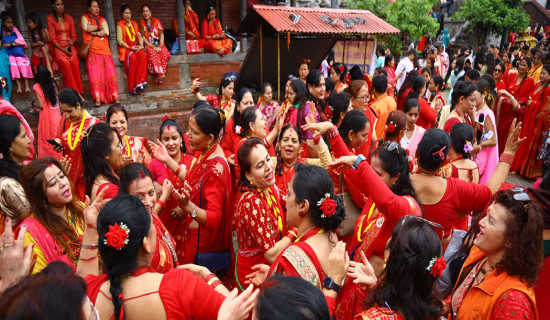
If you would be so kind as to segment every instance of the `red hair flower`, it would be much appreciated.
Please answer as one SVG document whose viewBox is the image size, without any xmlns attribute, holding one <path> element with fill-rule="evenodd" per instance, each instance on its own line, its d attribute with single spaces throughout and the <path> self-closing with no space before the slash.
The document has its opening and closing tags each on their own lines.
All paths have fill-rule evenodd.
<svg viewBox="0 0 550 320">
<path fill-rule="evenodd" d="M 386 125 L 386 132 L 393 133 L 396 129 L 395 125 L 392 120 L 392 122 L 390 122 L 390 123 Z"/>
<path fill-rule="evenodd" d="M 344 65 L 340 65 L 339 68 L 339 70 L 340 72 L 344 72 Z"/>
<path fill-rule="evenodd" d="M 330 194 L 326 193 L 324 198 L 323 198 L 317 202 L 317 204 L 320 208 L 322 212 L 321 217 L 325 218 L 330 218 L 336 211 L 337 204 L 334 200 L 330 198 Z"/>
<path fill-rule="evenodd" d="M 115 225 L 109 226 L 109 231 L 105 235 L 104 244 L 113 247 L 117 250 L 121 250 L 129 241 L 129 237 L 130 229 L 123 223 L 117 224 L 119 223 L 115 223 Z"/>
<path fill-rule="evenodd" d="M 167 120 L 167 119 L 171 119 L 170 115 L 168 114 L 166 114 L 161 120 L 161 122 L 163 122 Z"/>
<path fill-rule="evenodd" d="M 446 261 L 444 257 L 440 257 L 438 258 L 434 257 L 430 262 L 426 270 L 428 270 L 432 276 L 436 278 L 440 276 L 442 274 L 446 267 Z"/>
</svg>

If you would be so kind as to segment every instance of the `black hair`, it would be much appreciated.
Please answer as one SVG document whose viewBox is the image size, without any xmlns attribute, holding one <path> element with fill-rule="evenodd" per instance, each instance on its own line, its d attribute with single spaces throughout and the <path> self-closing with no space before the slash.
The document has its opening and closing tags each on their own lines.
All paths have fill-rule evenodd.
<svg viewBox="0 0 550 320">
<path fill-rule="evenodd" d="M 222 131 L 225 127 L 225 113 L 223 110 L 219 109 L 209 106 L 204 106 L 193 109 L 191 113 L 201 130 L 205 135 L 213 135 L 214 139 L 217 140 L 219 139 Z"/>
<path fill-rule="evenodd" d="M 256 306 L 256 313 L 259 320 L 284 320 L 288 319 L 299 320 L 330 320 L 330 315 L 328 307 L 322 292 L 309 282 L 299 277 L 289 277 L 281 275 L 276 275 L 266 280 L 260 287 L 261 291 Z"/>
<path fill-rule="evenodd" d="M 439 129 L 429 129 L 424 134 L 417 148 L 418 164 L 420 167 L 429 171 L 434 172 L 440 169 L 448 155 L 451 144 L 450 138 L 447 132 Z M 439 152 L 440 150 L 443 154 L 443 159 Z"/>
<path fill-rule="evenodd" d="M 21 168 L 12 158 L 10 150 L 11 146 L 16 138 L 21 133 L 20 129 L 21 123 L 19 119 L 13 116 L 5 114 L 0 114 L 0 153 L 3 157 L 0 158 L 0 177 L 8 177 L 19 181 L 18 174 Z"/>
<path fill-rule="evenodd" d="M 418 112 L 420 112 L 420 109 L 421 107 L 418 100 L 416 99 L 409 99 L 407 100 L 406 100 L 403 107 L 403 111 L 404 113 L 408 113 L 411 109 L 416 108 L 418 108 Z"/>
<path fill-rule="evenodd" d="M 478 89 L 475 83 L 474 83 L 470 81 L 459 81 L 455 86 L 451 96 L 451 105 L 450 110 L 453 111 L 458 103 L 461 96 L 462 97 L 468 97 Z"/>
<path fill-rule="evenodd" d="M 391 54 L 387 55 L 385 57 L 385 62 L 384 66 L 387 67 L 388 67 L 390 63 L 394 58 L 395 57 Z"/>
<path fill-rule="evenodd" d="M 73 108 L 77 108 L 78 106 L 83 107 L 83 101 L 81 97 L 77 91 L 72 88 L 64 88 L 59 92 L 58 99 L 60 104 L 63 103 L 68 105 Z"/>
<path fill-rule="evenodd" d="M 365 80 L 364 77 L 363 73 L 360 67 L 359 66 L 355 66 L 351 68 L 349 72 L 351 81 L 358 80 Z"/>
<path fill-rule="evenodd" d="M 473 145 L 474 141 L 474 132 L 472 126 L 468 124 L 464 123 L 459 123 L 452 127 L 450 135 L 451 145 L 455 152 L 462 155 L 463 158 L 467 160 L 470 155 L 470 152 L 465 150 L 465 146 L 468 141 Z"/>
<path fill-rule="evenodd" d="M 324 79 L 322 72 L 318 69 L 312 69 L 308 74 L 306 81 L 308 87 L 306 91 L 306 99 L 312 101 L 318 113 L 321 117 L 322 120 L 324 116 L 324 111 L 320 105 L 319 100 L 314 97 L 309 89 L 309 85 L 316 87 L 320 86 L 321 82 L 321 78 L 323 81 Z M 298 115 L 302 115 L 304 104 L 301 104 L 298 109 Z M 326 86 L 325 89 L 326 91 Z"/>
<path fill-rule="evenodd" d="M 415 60 L 417 58 L 417 54 L 416 50 L 412 49 L 414 50 L 410 50 L 407 52 L 407 56 L 412 55 L 414 56 L 413 60 Z"/>
<path fill-rule="evenodd" d="M 206 11 L 205 17 L 206 15 L 207 17 L 210 12 L 211 11 L 216 9 L 216 7 L 214 3 L 211 3 L 207 6 Z"/>
<path fill-rule="evenodd" d="M 454 70 L 457 75 L 464 69 L 465 59 L 465 58 L 461 56 L 462 57 L 458 57 L 456 61 L 456 65 Z"/>
<path fill-rule="evenodd" d="M 372 84 L 375 91 L 381 94 L 386 92 L 387 88 L 388 81 L 386 76 L 384 75 L 380 75 L 375 76 L 372 81 Z"/>
<path fill-rule="evenodd" d="M 400 196 L 404 196 L 407 195 L 412 197 L 420 205 L 420 201 L 410 180 L 409 161 L 408 154 L 401 146 L 397 145 L 395 150 L 389 151 L 386 147 L 387 142 L 384 143 L 376 149 L 372 154 L 379 159 L 382 166 L 383 170 L 387 172 L 392 179 L 398 174 L 400 175 L 394 184 L 390 188 L 393 193 Z"/>
<path fill-rule="evenodd" d="M 475 69 L 469 69 L 465 74 L 465 76 L 467 76 L 473 81 L 477 81 L 477 80 L 480 76 L 480 72 Z"/>
<path fill-rule="evenodd" d="M 449 69 L 448 69 L 446 74 L 444 78 L 445 83 L 447 83 L 448 79 L 450 78 L 451 74 L 454 69 L 451 68 L 450 66 L 451 66 L 453 61 L 458 59 L 456 57 L 452 57 L 450 60 L 449 65 Z"/>
<path fill-rule="evenodd" d="M 492 96 L 493 90 L 493 89 L 488 81 L 484 79 L 479 79 L 476 83 L 477 88 L 480 93 L 484 92 L 488 94 L 485 98 L 485 101 L 488 106 L 492 109 L 494 105 L 495 100 L 493 94 Z"/>
<path fill-rule="evenodd" d="M 232 118 L 234 122 L 233 125 L 234 130 L 238 124 L 239 125 L 240 121 L 240 117 L 241 115 L 239 110 L 240 108 L 240 104 L 246 94 L 249 93 L 252 95 L 252 99 L 254 100 L 254 91 L 251 89 L 246 87 L 242 87 L 238 92 L 236 99 L 236 105 L 233 114 Z"/>
<path fill-rule="evenodd" d="M 108 202 L 100 211 L 98 217 L 97 224 L 99 252 L 103 260 L 108 278 L 110 282 L 110 292 L 114 308 L 114 315 L 115 319 L 121 319 L 120 315 L 123 305 L 123 299 L 121 285 L 123 277 L 130 275 L 132 271 L 138 267 L 138 259 L 139 253 L 142 247 L 143 240 L 148 234 L 151 223 L 151 217 L 144 205 L 138 198 L 132 195 L 119 195 Z M 122 228 L 126 227 L 130 230 L 127 240 L 122 248 L 117 249 L 107 243 L 106 233 L 109 231 L 109 227 L 117 224 Z"/>
<path fill-rule="evenodd" d="M 299 163 L 295 165 L 294 181 L 292 186 L 295 194 L 296 203 L 308 200 L 311 214 L 311 218 L 315 226 L 320 227 L 329 232 L 335 232 L 346 216 L 346 214 L 342 199 L 338 196 L 334 194 L 334 189 L 333 182 L 328 172 L 323 168 L 318 166 Z M 329 198 L 335 202 L 337 206 L 334 213 L 330 216 L 324 216 L 319 204 L 320 200 L 326 197 L 326 194 L 329 194 Z"/>
<path fill-rule="evenodd" d="M 150 177 L 153 181 L 153 177 L 150 171 L 142 164 L 137 162 L 133 162 L 124 166 L 121 171 L 120 178 L 120 182 L 119 191 L 118 195 L 125 194 L 129 194 L 129 188 L 132 182 L 143 177 Z"/>
<path fill-rule="evenodd" d="M 106 123 L 110 123 L 110 119 L 112 116 L 114 114 L 118 112 L 122 112 L 126 120 L 128 120 L 128 116 L 127 112 L 125 108 L 122 104 L 117 103 L 117 104 L 110 105 L 106 112 L 105 117 L 105 119 Z"/>
<path fill-rule="evenodd" d="M 549 82 L 548 80 L 544 86 L 544 87 L 541 91 L 541 101 L 544 101 L 544 94 L 546 90 L 550 84 L 550 79 Z M 550 64 L 546 63 L 547 64 L 543 64 L 543 69 L 545 69 L 547 73 L 549 73 L 550 75 Z"/>
<path fill-rule="evenodd" d="M 485 64 L 487 49 L 488 49 L 487 46 L 481 46 L 476 56 L 475 57 L 475 62 L 474 69 L 478 70 L 478 72 L 481 68 L 480 65 L 484 65 Z"/>
<path fill-rule="evenodd" d="M 116 185 L 119 185 L 119 180 L 113 173 L 113 171 L 109 163 L 105 158 L 105 156 L 110 155 L 113 151 L 111 146 L 113 142 L 113 133 L 115 133 L 120 142 L 120 138 L 117 132 L 106 123 L 98 123 L 88 129 L 81 142 L 81 148 L 83 163 L 83 170 L 85 181 L 87 195 L 91 197 L 91 191 L 97 176 L 102 175 L 110 182 Z"/>
<path fill-rule="evenodd" d="M 245 140 L 246 141 L 242 144 L 237 153 L 237 157 L 238 163 L 240 167 L 240 176 L 238 184 L 241 188 L 247 188 L 252 186 L 250 182 L 246 177 L 246 173 L 250 171 L 252 166 L 251 162 L 249 158 L 251 153 L 255 146 L 260 145 L 265 146 L 260 138 L 254 137 L 249 138 Z"/>
<path fill-rule="evenodd" d="M 380 277 L 380 283 L 368 297 L 365 302 L 367 308 L 377 304 L 381 306 L 387 305 L 393 310 L 397 310 L 405 319 L 414 320 L 434 319 L 439 317 L 441 309 L 441 303 L 432 290 L 435 279 L 427 268 L 432 260 L 442 256 L 442 246 L 438 235 L 426 221 L 413 216 L 404 216 L 397 224 L 393 230 L 392 235 L 388 244 L 389 256 L 385 268 Z"/>
<path fill-rule="evenodd" d="M 350 97 L 348 93 L 343 92 L 341 93 L 335 93 L 331 94 L 328 101 L 329 103 L 329 107 L 332 111 L 331 122 L 336 125 L 339 121 L 342 113 L 346 113 L 350 103 Z"/>
<path fill-rule="evenodd" d="M 490 74 L 491 75 L 493 74 L 496 63 L 494 53 L 492 52 L 488 52 L 486 55 L 485 59 L 485 63 L 487 67 L 486 74 Z"/>
<path fill-rule="evenodd" d="M 443 79 L 440 75 L 436 75 L 432 78 L 437 89 L 435 90 L 440 91 L 445 89 L 445 84 Z"/>
<path fill-rule="evenodd" d="M 335 84 L 331 77 L 326 77 L 325 80 L 325 88 L 326 92 L 332 92 L 334 90 L 335 86 Z"/>
<path fill-rule="evenodd" d="M 384 56 L 385 52 L 384 48 L 383 47 L 379 47 L 377 48 L 377 52 L 380 56 Z"/>
<path fill-rule="evenodd" d="M 120 12 L 121 18 L 123 14 L 126 9 L 130 10 L 131 12 L 131 9 L 129 5 L 127 4 L 122 4 L 121 7 Z"/>
<path fill-rule="evenodd" d="M 180 147 L 180 149 L 182 153 L 186 153 L 186 147 L 184 141 L 184 134 L 181 128 L 175 120 L 168 118 L 161 123 L 161 125 L 159 131 L 159 140 L 162 140 L 162 134 L 167 126 L 170 126 L 176 128 L 176 130 L 180 136 L 182 140 Z"/>
<path fill-rule="evenodd" d="M 416 76 L 412 78 L 411 79 L 411 90 L 405 99 L 405 101 L 410 99 L 414 99 L 418 100 L 420 98 L 421 90 L 425 88 L 426 84 L 426 78 L 423 76 Z"/>
<path fill-rule="evenodd" d="M 37 13 L 33 12 L 29 13 L 25 18 L 31 21 L 35 24 L 36 24 L 36 28 L 35 29 L 29 30 L 29 37 L 34 40 L 36 35 L 40 35 L 39 36 L 42 41 L 42 31 L 44 27 L 40 18 Z"/>
<path fill-rule="evenodd" d="M 100 0 L 88 0 L 87 3 L 87 7 L 90 8 L 92 4 L 92 2 L 96 2 L 98 5 L 99 6 L 100 6 L 99 1 Z"/>
<path fill-rule="evenodd" d="M 50 103 L 53 108 L 58 104 L 58 100 L 57 87 L 54 80 L 51 75 L 50 71 L 43 65 L 38 65 L 36 72 L 35 79 L 40 85 L 44 93 L 45 99 Z"/>
<path fill-rule="evenodd" d="M 55 5 L 56 0 L 50 0 L 50 1 L 52 5 L 53 17 L 55 18 L 56 22 L 59 22 L 57 14 L 54 8 L 53 7 L 54 3 Z M 63 19 L 65 16 L 65 12 L 63 12 L 62 15 Z M 4 17 L 2 15 L 2 21 L 4 21 Z M 7 12 L 6 10 L 5 12 Z"/>
<path fill-rule="evenodd" d="M 151 12 L 151 7 L 148 3 L 144 3 L 143 5 L 142 3 L 141 10 L 139 11 L 143 11 L 144 7 L 147 7 Z"/>
<path fill-rule="evenodd" d="M 205 100 L 198 100 L 194 103 L 192 111 L 193 110 L 196 109 L 200 107 L 209 106 L 207 107 L 212 107 L 212 105 Z"/>
<path fill-rule="evenodd" d="M 339 133 L 346 145 L 350 145 L 349 137 L 349 133 L 352 132 L 356 133 L 364 129 L 369 122 L 368 118 L 363 111 L 357 109 L 353 109 L 346 114 L 341 123 L 338 129 Z"/>
<path fill-rule="evenodd" d="M 291 81 L 291 85 L 290 85 L 293 91 L 295 92 L 296 96 L 294 101 L 291 101 L 291 104 L 295 104 L 304 102 L 305 97 L 307 89 L 306 85 L 300 80 L 299 79 L 295 79 Z"/>
<path fill-rule="evenodd" d="M 387 77 L 387 70 L 382 67 L 378 67 L 375 71 L 379 74 L 376 75 L 383 75 Z"/>
<path fill-rule="evenodd" d="M 339 77 L 340 82 L 344 81 L 345 76 L 348 70 L 346 65 L 341 63 L 335 63 L 332 68 Z M 341 72 L 340 68 L 343 67 L 342 69 L 344 69 Z"/>
<path fill-rule="evenodd" d="M 407 74 L 405 79 L 397 94 L 397 97 L 403 97 L 403 96 L 408 89 L 411 89 L 413 81 L 413 79 L 420 76 L 419 72 L 417 70 L 413 70 Z M 425 82 L 425 79 L 423 76 L 424 80 Z"/>
<path fill-rule="evenodd" d="M 260 95 L 264 95 L 268 87 L 271 87 L 272 89 L 272 85 L 268 82 L 264 82 L 260 87 L 259 91 Z"/>
<path fill-rule="evenodd" d="M 224 88 L 235 82 L 233 77 L 223 77 L 221 81 L 218 90 L 218 97 L 221 104 L 221 98 L 223 94 L 223 88 Z"/>
<path fill-rule="evenodd" d="M 248 108 L 243 111 L 243 112 L 240 118 L 240 121 L 241 131 L 239 134 L 240 137 L 244 138 L 248 136 L 250 132 L 250 123 L 254 123 L 255 122 L 257 118 L 257 114 L 256 114 L 259 109 L 255 108 Z"/>
</svg>

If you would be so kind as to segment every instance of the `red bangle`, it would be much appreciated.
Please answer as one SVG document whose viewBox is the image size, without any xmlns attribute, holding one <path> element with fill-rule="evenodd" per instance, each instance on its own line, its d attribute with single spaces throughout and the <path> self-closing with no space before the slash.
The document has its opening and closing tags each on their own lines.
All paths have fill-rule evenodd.
<svg viewBox="0 0 550 320">
<path fill-rule="evenodd" d="M 163 201 L 162 202 L 159 198 L 156 203 L 160 205 L 162 209 L 166 209 L 166 205 Z"/>
<path fill-rule="evenodd" d="M 218 286 L 222 284 L 223 283 L 219 280 L 217 280 L 213 282 L 210 286 L 214 289 Z"/>
<path fill-rule="evenodd" d="M 317 136 L 317 137 L 313 139 L 314 143 L 317 144 L 320 142 L 321 138 L 321 136 Z"/>
<path fill-rule="evenodd" d="M 207 283 L 213 278 L 217 276 L 213 273 L 208 274 L 204 279 L 206 283 L 207 281 Z"/>
<path fill-rule="evenodd" d="M 512 165 L 514 158 L 514 154 L 502 153 L 499 159 L 499 162 L 504 162 L 509 164 Z"/>
<path fill-rule="evenodd" d="M 174 173 L 175 173 L 176 177 L 178 177 L 180 172 L 181 172 L 181 168 L 182 170 L 181 166 L 178 166 L 178 167 Z"/>
</svg>

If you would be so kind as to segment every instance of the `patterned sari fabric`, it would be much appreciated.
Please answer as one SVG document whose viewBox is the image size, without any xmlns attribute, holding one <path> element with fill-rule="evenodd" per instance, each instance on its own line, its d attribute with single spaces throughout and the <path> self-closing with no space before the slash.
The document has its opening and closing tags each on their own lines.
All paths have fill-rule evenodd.
<svg viewBox="0 0 550 320">
<path fill-rule="evenodd" d="M 146 39 L 152 44 L 156 47 L 160 47 L 162 51 L 158 52 L 154 48 L 146 47 L 147 57 L 147 63 L 149 72 L 155 75 L 160 76 L 165 74 L 170 57 L 170 53 L 164 44 L 161 46 L 160 42 L 161 34 L 164 30 L 163 26 L 159 19 L 152 17 L 152 21 L 150 25 L 143 19 L 140 22 L 140 26 L 145 39 Z"/>
<path fill-rule="evenodd" d="M 541 147 L 544 143 L 544 138 L 545 134 L 550 128 L 550 100 L 548 100 L 537 113 L 534 126 L 531 128 L 532 132 L 530 136 L 526 142 L 528 143 L 527 148 L 527 158 L 522 159 L 523 163 L 520 169 L 520 173 L 530 179 L 537 179 L 542 178 L 542 160 L 538 157 Z"/>
<path fill-rule="evenodd" d="M 373 319 L 380 320 L 405 320 L 405 318 L 400 314 L 394 311 L 387 307 L 383 307 L 376 305 L 355 316 L 354 320 L 369 320 Z"/>
<path fill-rule="evenodd" d="M 268 273 L 268 277 L 269 277 L 275 274 L 282 274 L 289 276 L 299 277 L 307 281 L 322 290 L 322 282 L 326 275 L 324 272 L 313 248 L 303 240 L 295 243 L 286 248 L 277 258 L 272 265 Z"/>
</svg>

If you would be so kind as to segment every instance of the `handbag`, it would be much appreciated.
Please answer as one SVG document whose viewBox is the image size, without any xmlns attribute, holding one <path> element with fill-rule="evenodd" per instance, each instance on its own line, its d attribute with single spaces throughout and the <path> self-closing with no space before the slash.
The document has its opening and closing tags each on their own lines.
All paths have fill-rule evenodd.
<svg viewBox="0 0 550 320">
<path fill-rule="evenodd" d="M 195 39 L 191 39 L 193 40 L 186 40 L 186 46 L 187 54 L 196 54 L 200 53 L 199 41 Z"/>
<path fill-rule="evenodd" d="M 217 274 L 222 273 L 230 268 L 231 260 L 230 251 L 212 252 L 201 253 L 199 250 L 200 238 L 200 234 L 201 228 L 199 225 L 198 231 L 197 248 L 197 252 L 195 256 L 194 263 L 195 264 L 206 267 L 212 272 Z M 201 207 L 202 201 L 202 179 L 201 177 L 200 188 L 199 207 Z"/>
<path fill-rule="evenodd" d="M 91 40 L 90 43 L 86 44 L 84 44 L 78 48 L 77 53 L 79 58 L 85 60 L 86 60 L 89 52 Z"/>
<path fill-rule="evenodd" d="M 340 171 L 339 184 L 339 192 L 338 196 L 342 198 L 344 206 L 346 213 L 346 218 L 342 222 L 339 227 L 337 233 L 341 237 L 346 236 L 353 233 L 356 219 L 361 215 L 362 209 L 357 206 L 353 200 L 349 191 L 345 191 L 345 185 L 343 179 L 343 173 L 344 172 Z"/>
</svg>

